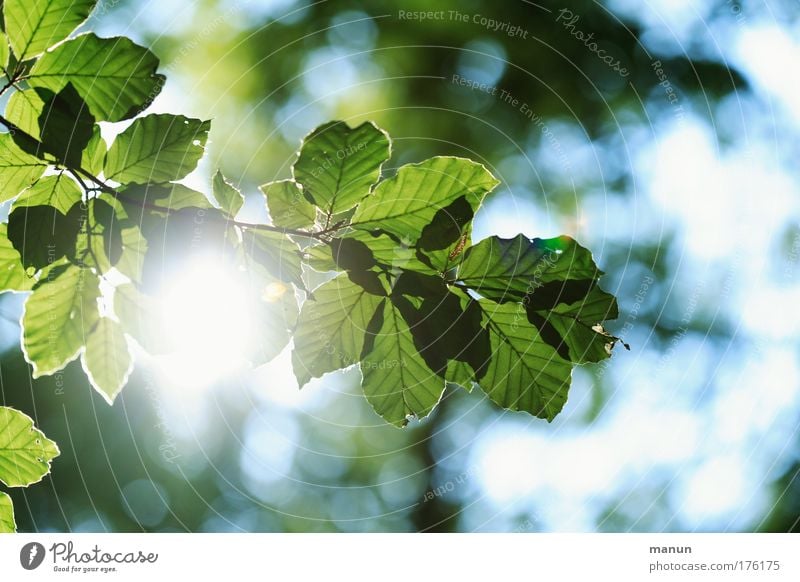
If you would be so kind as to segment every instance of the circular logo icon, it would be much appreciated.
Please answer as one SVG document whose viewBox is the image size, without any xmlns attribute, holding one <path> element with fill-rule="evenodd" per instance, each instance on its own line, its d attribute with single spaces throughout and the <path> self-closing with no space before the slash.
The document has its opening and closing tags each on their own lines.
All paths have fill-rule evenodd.
<svg viewBox="0 0 800 582">
<path fill-rule="evenodd" d="M 20 562 L 23 568 L 27 570 L 33 570 L 40 566 L 45 557 L 45 549 L 43 545 L 37 542 L 30 542 L 23 546 L 20 552 Z"/>
</svg>

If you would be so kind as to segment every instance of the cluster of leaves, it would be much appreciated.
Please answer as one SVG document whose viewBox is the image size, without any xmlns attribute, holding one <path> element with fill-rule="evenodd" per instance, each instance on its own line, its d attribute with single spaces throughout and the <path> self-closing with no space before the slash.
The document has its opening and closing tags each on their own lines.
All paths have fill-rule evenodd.
<svg viewBox="0 0 800 582">
<path fill-rule="evenodd" d="M 255 366 L 271 360 L 294 339 L 293 366 L 300 385 L 329 372 L 358 365 L 366 398 L 383 419 L 398 426 L 431 413 L 449 382 L 469 390 L 478 385 L 497 405 L 552 420 L 565 404 L 573 365 L 608 358 L 617 339 L 604 332 L 602 321 L 617 317 L 616 300 L 597 286 L 601 274 L 588 251 L 569 237 L 542 239 L 492 237 L 472 244 L 471 223 L 484 199 L 499 183 L 482 164 L 456 157 L 437 157 L 401 168 L 382 181 L 382 168 L 391 156 L 389 135 L 369 122 L 353 128 L 338 120 L 315 129 L 304 141 L 289 180 L 268 183 L 261 188 L 272 224 L 252 224 L 236 220 L 245 198 L 217 171 L 212 180 L 210 197 L 180 184 L 202 157 L 211 123 L 178 115 L 142 114 L 164 85 L 155 55 L 125 38 L 100 38 L 91 33 L 68 37 L 93 9 L 95 0 L 6 0 L 3 4 L 4 32 L 0 34 L 0 64 L 7 81 L 0 93 L 12 92 L 0 121 L 9 131 L 0 135 L 0 202 L 11 202 L 8 222 L 0 227 L 0 290 L 28 292 L 22 319 L 22 349 L 35 377 L 56 373 L 79 356 L 92 386 L 111 404 L 133 371 L 132 341 L 153 355 L 178 349 L 159 328 L 158 297 L 178 262 L 202 248 L 245 275 L 252 318 L 260 332 L 246 355 Z M 102 136 L 99 123 L 128 122 L 109 145 Z M 56 454 L 50 447 L 37 458 L 42 463 Z"/>
</svg>

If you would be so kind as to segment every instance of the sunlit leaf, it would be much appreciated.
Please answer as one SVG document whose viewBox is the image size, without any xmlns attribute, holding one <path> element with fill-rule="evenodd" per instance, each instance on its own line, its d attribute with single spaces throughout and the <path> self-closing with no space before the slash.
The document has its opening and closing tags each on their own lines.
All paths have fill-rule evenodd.
<svg viewBox="0 0 800 582">
<path fill-rule="evenodd" d="M 135 339 L 145 350 L 152 354 L 158 354 L 165 353 L 169 348 L 166 336 L 158 327 L 161 320 L 155 300 L 150 296 L 143 294 L 132 284 L 122 284 L 115 288 L 113 304 L 115 314 L 119 319 L 125 332 Z"/>
<path fill-rule="evenodd" d="M 379 179 L 382 164 L 390 157 L 391 149 L 389 136 L 370 122 L 366 122 L 353 129 L 341 121 L 334 121 L 318 127 L 304 139 L 298 159 L 293 168 L 294 179 L 302 185 L 310 200 L 322 209 L 330 224 L 332 215 L 345 211 L 353 207 L 369 194 L 371 188 Z"/>
<path fill-rule="evenodd" d="M 26 291 L 31 289 L 35 281 L 26 274 L 19 252 L 13 246 L 7 236 L 7 224 L 0 224 L 0 292 L 5 291 Z"/>
<path fill-rule="evenodd" d="M 140 184 L 169 182 L 181 179 L 194 170 L 199 160 L 203 156 L 210 122 L 167 114 L 152 114 L 135 120 L 127 129 L 117 136 L 107 153 L 104 173 L 107 178 L 123 183 L 135 183 Z"/>
<path fill-rule="evenodd" d="M 97 178 L 103 171 L 107 149 L 106 143 L 102 137 L 99 125 L 94 125 L 91 137 L 82 153 L 81 164 L 81 168 L 87 171 Z"/>
<path fill-rule="evenodd" d="M 537 328 L 528 322 L 525 311 L 521 304 L 509 303 L 500 304 L 488 301 L 480 301 L 485 326 L 489 333 L 492 356 L 480 381 L 480 386 L 490 399 L 504 408 L 527 412 L 535 416 L 552 421 L 566 403 L 571 377 L 571 363 L 560 357 L 555 348 L 542 339 Z"/>
<path fill-rule="evenodd" d="M 133 117 L 145 109 L 159 93 L 165 78 L 157 73 L 158 59 L 148 50 L 135 44 L 125 37 L 100 38 L 90 32 L 65 42 L 41 57 L 31 69 L 28 81 L 32 87 L 43 87 L 57 94 L 70 82 L 89 107 L 97 121 L 119 121 Z"/>
<path fill-rule="evenodd" d="M 414 244 L 439 210 L 464 197 L 473 209 L 477 209 L 485 196 L 499 183 L 483 165 L 463 158 L 447 157 L 435 157 L 420 163 L 401 167 L 395 176 L 380 183 L 374 190 L 373 194 L 360 203 L 352 219 L 352 226 L 364 230 L 381 230 Z"/>
<path fill-rule="evenodd" d="M 23 351 L 26 359 L 33 367 L 33 378 L 55 373 L 78 356 L 98 318 L 99 280 L 89 270 L 69 265 L 54 268 L 38 282 L 33 292 L 26 300 L 22 320 Z"/>
<path fill-rule="evenodd" d="M 0 533 L 16 533 L 16 526 L 12 501 L 9 495 L 3 492 L 0 492 Z"/>
<path fill-rule="evenodd" d="M 304 287 L 302 276 L 302 254 L 296 244 L 284 234 L 262 230 L 249 229 L 244 233 L 242 245 L 249 260 L 263 267 L 276 278 L 297 285 L 300 289 Z"/>
<path fill-rule="evenodd" d="M 310 229 L 314 226 L 316 217 L 316 208 L 305 197 L 301 186 L 292 180 L 282 180 L 264 184 L 260 188 L 266 199 L 267 205 L 273 224 L 278 227 L 294 229 Z"/>
<path fill-rule="evenodd" d="M 61 213 L 66 215 L 73 206 L 82 200 L 82 192 L 78 184 L 73 179 L 62 173 L 43 177 L 30 187 L 21 193 L 12 205 L 12 211 L 18 208 L 36 206 L 51 206 Z"/>
<path fill-rule="evenodd" d="M 76 28 L 87 19 L 98 0 L 5 0 L 3 10 L 5 18 L 5 27 L 11 47 L 19 60 L 23 61 L 40 54 L 48 48 L 65 39 Z"/>
<path fill-rule="evenodd" d="M 303 304 L 294 336 L 295 348 L 292 355 L 293 369 L 301 387 L 311 379 L 320 377 L 326 373 L 356 364 L 360 359 L 364 345 L 366 329 L 384 298 L 370 293 L 354 283 L 345 275 L 341 275 L 314 290 L 313 299 L 309 299 Z"/>
<path fill-rule="evenodd" d="M 0 482 L 9 487 L 25 487 L 38 482 L 50 472 L 50 462 L 60 454 L 59 450 L 55 442 L 45 437 L 43 433 L 35 427 L 32 419 L 20 411 L 0 405 Z"/>
<path fill-rule="evenodd" d="M 82 155 L 93 135 L 95 120 L 86 104 L 76 91 L 72 84 L 67 84 L 57 94 L 46 88 L 37 88 L 14 92 L 9 101 L 5 116 L 27 135 L 15 135 L 15 140 L 22 149 L 37 157 L 60 161 L 73 168 L 81 167 Z"/>
<path fill-rule="evenodd" d="M 7 66 L 8 68 L 9 55 L 10 53 L 9 48 L 8 39 L 4 32 L 0 30 L 0 69 L 5 73 Z"/>
<path fill-rule="evenodd" d="M 430 368 L 418 351 L 408 324 L 391 301 L 385 300 L 379 310 L 375 320 L 371 321 L 370 328 L 373 334 L 369 337 L 360 362 L 360 368 L 363 376 L 362 387 L 368 401 L 378 414 L 390 423 L 399 426 L 407 424 L 409 417 L 423 418 L 429 414 L 439 401 L 445 387 L 445 381 Z"/>
<path fill-rule="evenodd" d="M 118 322 L 106 317 L 102 317 L 86 339 L 86 347 L 81 359 L 83 367 L 93 387 L 109 404 L 113 404 L 115 398 L 125 385 L 132 370 L 133 364 L 122 328 Z"/>
<path fill-rule="evenodd" d="M 215 200 L 218 202 L 223 211 L 232 217 L 236 216 L 244 203 L 244 197 L 241 192 L 227 181 L 219 169 L 214 175 L 212 181 L 212 189 Z"/>
<path fill-rule="evenodd" d="M 17 196 L 21 191 L 29 186 L 43 174 L 47 164 L 19 148 L 14 142 L 13 138 L 9 133 L 0 134 L 0 204 Z"/>
</svg>

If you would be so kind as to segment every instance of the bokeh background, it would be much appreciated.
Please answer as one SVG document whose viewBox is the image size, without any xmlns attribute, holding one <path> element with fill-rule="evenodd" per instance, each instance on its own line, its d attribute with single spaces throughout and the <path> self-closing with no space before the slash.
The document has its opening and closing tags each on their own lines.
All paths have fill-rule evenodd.
<svg viewBox="0 0 800 582">
<path fill-rule="evenodd" d="M 601 365 L 578 368 L 566 409 L 552 424 L 495 408 L 478 392 L 449 391 L 433 416 L 402 431 L 383 424 L 360 395 L 358 370 L 332 374 L 298 391 L 285 354 L 266 367 L 213 377 L 198 366 L 141 365 L 112 408 L 92 392 L 77 362 L 58 376 L 33 382 L 19 348 L 20 295 L 0 295 L 1 401 L 29 413 L 62 450 L 50 478 L 28 490 L 12 490 L 19 528 L 30 531 L 797 531 L 800 514 L 800 370 L 797 363 L 800 334 L 800 5 L 794 0 L 624 0 L 552 2 L 452 0 L 201 0 L 105 0 L 87 25 L 104 36 L 123 34 L 154 49 L 169 80 L 153 109 L 213 119 L 209 154 L 189 182 L 208 191 L 209 174 L 218 166 L 246 192 L 248 219 L 267 218 L 257 185 L 287 176 L 301 136 L 328 119 L 373 120 L 395 137 L 392 168 L 439 153 L 467 156 L 484 162 L 504 182 L 476 218 L 476 235 L 574 236 L 596 253 L 605 288 L 619 296 L 621 315 L 609 328 L 632 346 Z M 443 20 L 416 21 L 403 17 L 407 11 L 444 10 Z M 495 95 L 454 82 L 454 76 L 497 88 Z M 603 62 L 589 44 L 618 60 L 626 75 Z M 506 24 L 495 31 L 483 18 Z M 197 312 L 201 321 L 216 305 Z"/>
</svg>

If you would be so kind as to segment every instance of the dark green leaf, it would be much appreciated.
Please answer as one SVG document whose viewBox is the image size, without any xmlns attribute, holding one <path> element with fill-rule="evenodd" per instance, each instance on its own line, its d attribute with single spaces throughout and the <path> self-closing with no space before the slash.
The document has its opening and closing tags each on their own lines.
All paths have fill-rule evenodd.
<svg viewBox="0 0 800 582">
<path fill-rule="evenodd" d="M 602 273 L 595 264 L 589 251 L 567 236 L 545 239 L 530 239 L 521 234 L 511 239 L 505 239 L 495 236 L 485 239 L 465 251 L 463 260 L 458 269 L 457 280 L 485 297 L 497 301 L 519 301 L 546 283 L 571 279 L 597 279 Z"/>
<path fill-rule="evenodd" d="M 603 321 L 616 319 L 618 315 L 616 300 L 613 296 L 603 291 L 592 281 L 574 281 L 570 280 L 562 283 L 556 282 L 546 284 L 529 297 L 525 304 L 529 321 L 539 329 L 542 339 L 555 348 L 564 358 L 576 363 L 597 362 L 610 357 L 612 349 L 617 340 L 606 332 L 602 326 Z M 543 303 L 542 296 L 544 291 L 551 287 L 558 289 L 558 296 Z"/>
<path fill-rule="evenodd" d="M 18 207 L 10 213 L 8 224 L 8 237 L 21 256 L 23 264 L 26 269 L 32 267 L 37 270 L 50 264 L 65 256 L 75 243 L 80 227 L 79 216 L 66 216 L 54 207 L 47 205 Z"/>
</svg>

